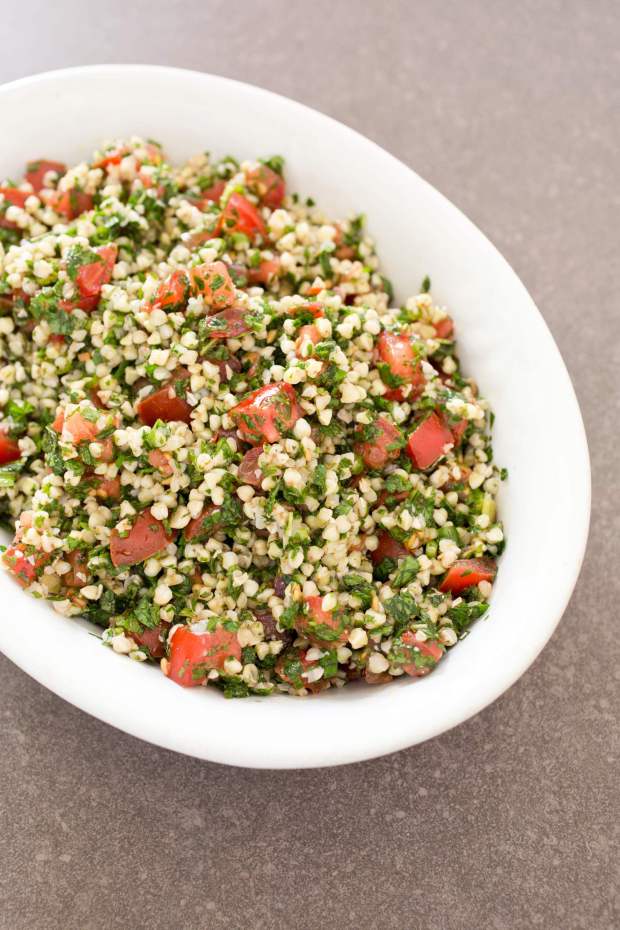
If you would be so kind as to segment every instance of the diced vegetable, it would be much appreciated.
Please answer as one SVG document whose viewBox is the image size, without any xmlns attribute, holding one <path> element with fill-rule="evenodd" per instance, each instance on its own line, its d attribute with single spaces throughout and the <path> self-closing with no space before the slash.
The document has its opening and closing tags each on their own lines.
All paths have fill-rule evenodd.
<svg viewBox="0 0 620 930">
<path fill-rule="evenodd" d="M 418 425 L 410 435 L 407 444 L 407 453 L 416 467 L 423 470 L 429 468 L 443 456 L 454 444 L 454 436 L 437 413 L 433 412 Z"/>
<path fill-rule="evenodd" d="M 466 559 L 456 561 L 449 569 L 445 577 L 439 586 L 439 591 L 456 594 L 469 587 L 477 585 L 482 581 L 493 582 L 497 570 L 495 561 L 491 559 Z"/>
<path fill-rule="evenodd" d="M 283 434 L 291 430 L 301 415 L 301 411 L 294 388 L 285 382 L 267 385 L 256 390 L 230 411 L 232 417 L 243 439 L 253 444 L 265 442 L 277 442 Z"/>
<path fill-rule="evenodd" d="M 175 630 L 170 640 L 170 658 L 166 673 L 171 680 L 185 687 L 192 687 L 204 684 L 209 670 L 222 670 L 227 659 L 239 660 L 241 656 L 241 648 L 236 633 L 220 626 L 211 632 L 194 632 L 186 627 L 180 627 Z"/>
<path fill-rule="evenodd" d="M 110 553 L 112 562 L 115 567 L 135 565 L 144 561 L 164 549 L 173 539 L 172 533 L 168 533 L 162 522 L 156 519 L 148 509 L 138 515 L 129 532 L 126 536 L 121 536 L 115 528 L 112 532 L 110 542 Z"/>
</svg>

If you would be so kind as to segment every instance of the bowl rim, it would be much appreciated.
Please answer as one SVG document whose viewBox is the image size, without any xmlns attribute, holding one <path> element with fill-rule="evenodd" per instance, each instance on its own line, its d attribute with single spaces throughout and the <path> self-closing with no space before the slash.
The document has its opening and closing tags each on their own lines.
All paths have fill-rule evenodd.
<svg viewBox="0 0 620 930">
<path fill-rule="evenodd" d="M 489 680 L 463 708 L 454 708 L 448 719 L 421 727 L 414 736 L 404 728 L 374 734 L 372 743 L 353 747 L 345 744 L 321 756 L 313 751 L 304 753 L 296 749 L 287 756 L 286 751 L 275 760 L 245 753 L 233 744 L 218 743 L 198 746 L 173 733 L 163 733 L 154 726 L 144 727 L 136 717 L 101 702 L 100 693 L 85 695 L 82 683 L 61 678 L 51 670 L 48 663 L 35 660 L 23 643 L 13 641 L 8 626 L 0 625 L 0 649 L 17 665 L 53 692 L 96 717 L 126 732 L 160 746 L 207 760 L 245 767 L 268 768 L 305 768 L 344 764 L 370 759 L 411 746 L 447 731 L 478 713 L 494 701 L 517 681 L 538 656 L 555 630 L 567 606 L 580 573 L 588 538 L 591 507 L 591 474 L 587 438 L 580 409 L 573 385 L 560 352 L 539 310 L 512 267 L 485 235 L 456 205 L 404 163 L 371 140 L 345 124 L 315 109 L 267 89 L 218 75 L 187 69 L 145 64 L 97 64 L 45 71 L 0 85 L 0 109 L 4 98 L 18 91 L 45 83 L 115 74 L 126 77 L 150 75 L 175 80 L 192 79 L 223 86 L 229 85 L 262 99 L 268 99 L 294 116 L 296 112 L 307 119 L 319 117 L 329 129 L 391 162 L 395 169 L 411 173 L 421 185 L 451 211 L 455 220 L 479 238 L 520 288 L 522 301 L 538 319 L 558 362 L 556 375 L 564 379 L 563 394 L 574 430 L 571 438 L 573 471 L 579 486 L 575 491 L 580 508 L 576 515 L 570 566 L 560 587 L 553 611 L 536 637 L 521 649 L 504 674 Z"/>
</svg>

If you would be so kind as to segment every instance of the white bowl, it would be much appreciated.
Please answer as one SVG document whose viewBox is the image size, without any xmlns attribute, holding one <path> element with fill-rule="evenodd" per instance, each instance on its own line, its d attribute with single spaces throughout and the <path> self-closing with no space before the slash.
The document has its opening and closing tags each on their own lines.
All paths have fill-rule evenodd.
<svg viewBox="0 0 620 930">
<path fill-rule="evenodd" d="M 160 140 L 174 161 L 205 149 L 247 157 L 285 155 L 289 188 L 312 196 L 335 217 L 363 211 L 399 298 L 415 293 L 424 274 L 432 277 L 434 294 L 454 315 L 464 365 L 490 400 L 496 413 L 494 447 L 497 461 L 510 470 L 499 500 L 509 542 L 501 563 L 488 620 L 480 621 L 429 677 L 376 688 L 355 686 L 304 699 L 281 696 L 228 701 L 213 689 L 180 689 L 157 670 L 123 659 L 101 646 L 83 622 L 61 618 L 47 605 L 26 596 L 5 573 L 0 574 L 1 600 L 0 649 L 25 671 L 66 700 L 133 735 L 171 749 L 221 763 L 271 768 L 324 766 L 358 761 L 411 746 L 453 727 L 484 708 L 518 679 L 540 652 L 560 620 L 578 576 L 587 538 L 590 504 L 589 456 L 581 415 L 569 377 L 553 339 L 528 293 L 502 256 L 461 212 L 406 166 L 356 132 L 315 111 L 264 90 L 211 75 L 166 68 L 130 65 L 78 68 L 38 75 L 0 88 L 0 121 L 3 136 L 0 175 L 19 177 L 27 158 L 54 157 L 69 162 L 87 157 L 103 138 L 136 134 Z"/>
</svg>

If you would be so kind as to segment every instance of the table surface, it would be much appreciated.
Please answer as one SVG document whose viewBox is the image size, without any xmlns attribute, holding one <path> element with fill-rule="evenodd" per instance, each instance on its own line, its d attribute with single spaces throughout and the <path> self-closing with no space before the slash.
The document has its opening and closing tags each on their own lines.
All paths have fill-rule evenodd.
<svg viewBox="0 0 620 930">
<path fill-rule="evenodd" d="M 584 568 L 563 622 L 539 660 L 508 693 L 474 719 L 425 745 L 368 763 L 307 772 L 254 772 L 204 763 L 144 744 L 72 708 L 0 657 L 0 927 L 4 930 L 218 930 L 338 927 L 364 928 L 606 930 L 620 925 L 619 895 L 613 852 L 618 839 L 617 728 L 618 661 L 615 575 L 620 555 L 617 371 L 620 367 L 618 151 L 620 147 L 620 9 L 616 1 L 426 2 L 213 2 L 108 0 L 99 14 L 80 0 L 3 0 L 0 82 L 47 69 L 87 63 L 141 61 L 206 70 L 252 82 L 301 100 L 355 127 L 404 160 L 464 210 L 498 246 L 527 285 L 559 344 L 577 390 L 589 435 L 594 483 L 591 536 Z M 554 416 L 542 407 L 531 415 Z"/>
</svg>

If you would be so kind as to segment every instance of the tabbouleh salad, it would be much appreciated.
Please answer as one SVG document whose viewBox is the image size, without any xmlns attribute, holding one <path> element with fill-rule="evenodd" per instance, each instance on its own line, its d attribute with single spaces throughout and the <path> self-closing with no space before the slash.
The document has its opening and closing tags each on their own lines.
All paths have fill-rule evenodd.
<svg viewBox="0 0 620 930">
<path fill-rule="evenodd" d="M 397 304 L 360 216 L 334 222 L 310 200 L 286 191 L 282 158 L 243 162 L 201 154 L 176 169 L 166 162 L 159 144 L 134 138 L 107 144 L 90 159 L 71 168 L 45 159 L 28 164 L 25 178 L 0 185 L 0 518 L 16 535 L 1 557 L 5 568 L 34 596 L 48 599 L 63 616 L 82 615 L 101 628 L 103 644 L 135 660 L 156 662 L 172 681 L 187 687 L 211 684 L 230 697 L 281 692 L 304 695 L 361 678 L 371 684 L 427 675 L 487 609 L 504 539 L 495 500 L 503 473 L 492 463 L 490 407 L 458 366 L 452 317 L 432 300 L 428 278 L 404 304 Z"/>
</svg>

